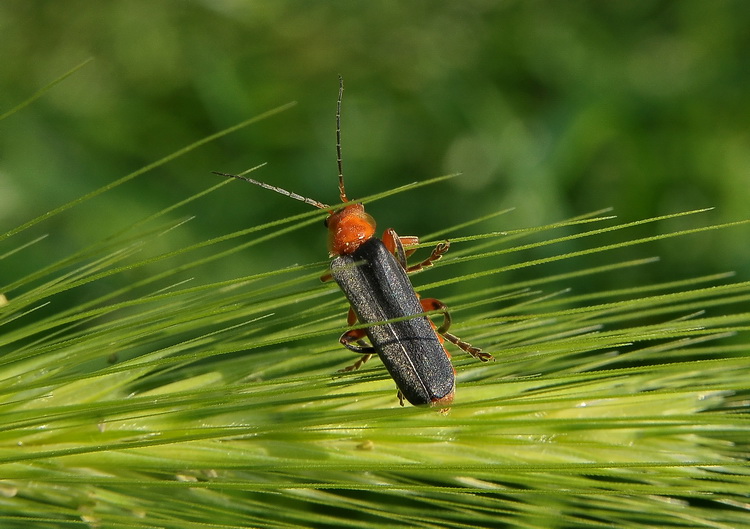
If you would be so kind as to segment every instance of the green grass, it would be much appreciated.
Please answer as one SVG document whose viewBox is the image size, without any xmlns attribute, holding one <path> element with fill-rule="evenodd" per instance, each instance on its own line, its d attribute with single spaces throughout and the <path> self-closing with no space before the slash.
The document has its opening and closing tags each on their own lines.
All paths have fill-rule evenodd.
<svg viewBox="0 0 750 529">
<path fill-rule="evenodd" d="M 544 227 L 452 237 L 461 226 L 445 228 L 424 240 L 452 239 L 453 249 L 431 270 L 413 276 L 420 293 L 462 284 L 443 299 L 452 309 L 456 334 L 494 354 L 497 362 L 483 364 L 453 350 L 458 382 L 455 405 L 448 414 L 398 405 L 395 387 L 376 359 L 356 373 L 335 373 L 354 359 L 336 340 L 345 327 L 346 301 L 334 285 L 319 283 L 325 260 L 213 282 L 206 273 L 207 265 L 249 255 L 263 262 L 263 243 L 319 223 L 325 212 L 310 211 L 193 244 L 180 244 L 202 192 L 111 234 L 6 281 L 0 315 L 0 521 L 7 527 L 484 527 L 739 527 L 746 523 L 748 480 L 747 375 L 750 283 L 721 274 L 598 292 L 568 292 L 570 280 L 658 265 L 650 258 L 629 259 L 612 252 L 655 240 L 627 233 L 640 223 L 618 223 L 602 211 Z M 114 192 L 114 183 L 6 232 L 0 254 L 9 260 L 47 241 L 27 231 L 103 192 Z M 510 270 L 570 259 L 575 269 L 526 281 L 508 280 Z M 664 231 L 658 238 L 709 235 L 734 224 Z M 115 185 L 153 169 L 191 146 L 118 180 Z M 641 221 L 654 222 L 701 213 L 696 211 Z M 365 198 L 371 202 L 412 186 Z M 528 258 L 529 251 L 546 252 L 544 257 Z M 586 248 L 569 250 L 572 239 Z M 231 184 L 222 180 L 205 192 Z"/>
</svg>

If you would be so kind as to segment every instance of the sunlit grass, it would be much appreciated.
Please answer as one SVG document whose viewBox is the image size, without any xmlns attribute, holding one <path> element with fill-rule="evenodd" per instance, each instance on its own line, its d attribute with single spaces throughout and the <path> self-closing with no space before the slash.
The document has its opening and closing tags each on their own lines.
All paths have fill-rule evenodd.
<svg viewBox="0 0 750 529">
<path fill-rule="evenodd" d="M 101 244 L 99 252 L 83 252 L 62 267 L 50 266 L 44 282 L 24 292 L 22 277 L 1 310 L 10 330 L 2 335 L 2 452 L 6 512 L 53 520 L 88 519 L 111 525 L 140 515 L 146 527 L 156 520 L 237 525 L 300 524 L 318 504 L 317 525 L 361 517 L 373 523 L 414 524 L 416 519 L 440 525 L 502 517 L 508 525 L 547 524 L 562 516 L 566 525 L 620 520 L 631 527 L 714 519 L 730 525 L 746 514 L 726 504 L 741 504 L 745 470 L 742 453 L 748 424 L 741 414 L 748 358 L 744 342 L 722 343 L 724 336 L 746 332 L 750 314 L 730 310 L 747 304 L 749 283 L 723 283 L 725 275 L 572 297 L 563 291 L 566 276 L 549 276 L 529 284 L 504 284 L 492 292 L 469 292 L 448 302 L 461 316 L 455 332 L 495 354 L 497 362 L 484 365 L 455 352 L 458 380 L 456 404 L 448 415 L 411 407 L 399 408 L 392 382 L 377 361 L 356 373 L 333 376 L 351 357 L 335 340 L 343 327 L 344 299 L 335 287 L 318 283 L 322 262 L 193 287 L 173 280 L 174 268 L 149 284 L 149 293 L 140 284 L 35 319 L 35 310 L 59 292 L 84 287 L 121 270 L 144 265 L 128 248 Z M 643 260 L 581 270 L 578 274 L 615 272 L 618 268 L 643 264 Z M 161 225 L 137 239 L 140 247 L 165 231 Z M 704 314 L 700 308 L 728 307 L 720 317 Z M 149 258 L 149 265 L 175 256 L 171 253 Z M 450 254 L 435 268 L 453 264 Z M 178 248 L 177 259 L 191 260 Z"/>
<path fill-rule="evenodd" d="M 739 527 L 747 520 L 747 380 L 750 283 L 723 274 L 601 292 L 567 292 L 569 280 L 651 264 L 653 259 L 612 260 L 607 264 L 587 265 L 585 257 L 663 238 L 731 228 L 731 224 L 668 232 L 649 238 L 628 237 L 626 230 L 640 223 L 619 223 L 603 211 L 547 226 L 453 238 L 454 226 L 428 238 L 451 238 L 455 246 L 434 268 L 450 272 L 469 259 L 480 263 L 481 270 L 431 281 L 431 271 L 414 276 L 420 292 L 462 281 L 463 293 L 444 299 L 455 313 L 455 333 L 495 355 L 496 362 L 483 364 L 452 350 L 458 383 L 455 404 L 449 414 L 397 404 L 395 386 L 375 359 L 357 373 L 335 373 L 353 359 L 336 341 L 344 330 L 346 303 L 335 286 L 317 281 L 327 264 L 323 261 L 216 282 L 192 280 L 184 273 L 198 273 L 203 265 L 320 221 L 319 210 L 279 219 L 190 246 L 150 252 L 149 248 L 190 227 L 172 206 L 54 262 L 40 264 L 21 278 L 4 278 L 0 303 L 0 486 L 1 518 L 8 527 L 300 527 L 304 526 Z M 508 270 L 578 257 L 578 270 L 522 282 L 506 280 Z M 6 233 L 0 255 L 11 259 L 44 239 L 21 240 L 26 229 L 51 217 L 45 214 Z M 154 270 L 146 278 L 109 289 L 107 280 L 137 269 Z M 586 240 L 586 250 L 555 252 L 554 243 L 572 239 Z M 528 249 L 547 249 L 547 257 L 530 260 L 521 257 Z M 598 235 L 620 231 L 621 243 L 597 242 Z M 57 296 L 76 292 L 77 304 L 57 306 Z M 498 276 L 495 288 L 475 287 L 477 278 Z M 178 204 L 188 207 L 203 192 Z M 379 199 L 407 187 L 364 199 Z"/>
</svg>

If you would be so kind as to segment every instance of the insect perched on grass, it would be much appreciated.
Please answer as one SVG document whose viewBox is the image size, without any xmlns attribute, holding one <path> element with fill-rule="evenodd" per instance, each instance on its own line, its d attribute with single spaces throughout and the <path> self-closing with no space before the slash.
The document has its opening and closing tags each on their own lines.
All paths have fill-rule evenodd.
<svg viewBox="0 0 750 529">
<path fill-rule="evenodd" d="M 350 326 L 358 322 L 366 327 L 347 331 L 340 338 L 341 344 L 363 356 L 343 372 L 357 369 L 375 354 L 379 356 L 396 383 L 401 406 L 404 398 L 414 405 L 447 407 L 453 402 L 455 388 L 455 373 L 443 343 L 447 340 L 481 361 L 494 360 L 491 355 L 463 341 L 448 331 L 451 321 L 446 305 L 434 298 L 419 298 L 406 274 L 430 266 L 447 252 L 450 246 L 448 240 L 438 244 L 427 259 L 412 266 L 406 263 L 420 239 L 414 236 L 398 236 L 392 228 L 385 229 L 381 240 L 375 236 L 376 223 L 360 203 L 350 203 L 345 191 L 341 151 L 341 106 L 343 95 L 343 81 L 340 77 L 336 116 L 336 146 L 340 199 L 344 206 L 338 209 L 292 192 L 243 176 L 221 173 L 215 174 L 241 179 L 329 212 L 325 224 L 329 231 L 328 248 L 332 260 L 329 272 L 320 278 L 324 281 L 334 279 L 346 296 L 350 304 L 347 321 Z M 443 315 L 442 325 L 438 328 L 424 313 L 438 311 Z"/>
</svg>

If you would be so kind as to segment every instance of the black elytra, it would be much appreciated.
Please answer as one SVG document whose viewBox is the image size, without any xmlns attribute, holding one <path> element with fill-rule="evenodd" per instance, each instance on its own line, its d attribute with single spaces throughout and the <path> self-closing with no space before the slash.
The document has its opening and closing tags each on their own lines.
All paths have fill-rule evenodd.
<svg viewBox="0 0 750 529">
<path fill-rule="evenodd" d="M 407 401 L 416 406 L 431 406 L 442 403 L 451 404 L 455 387 L 455 377 L 451 362 L 433 327 L 427 318 L 404 268 L 388 250 L 381 240 L 372 237 L 350 254 L 335 256 L 330 265 L 331 274 L 347 298 L 361 324 L 372 324 L 398 318 L 409 318 L 403 320 L 368 326 L 365 332 L 376 352 L 394 380 L 400 392 Z"/>
</svg>

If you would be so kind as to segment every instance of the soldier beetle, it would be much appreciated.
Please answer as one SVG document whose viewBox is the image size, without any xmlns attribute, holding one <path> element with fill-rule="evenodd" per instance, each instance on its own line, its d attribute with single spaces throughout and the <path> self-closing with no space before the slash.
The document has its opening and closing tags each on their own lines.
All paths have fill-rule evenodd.
<svg viewBox="0 0 750 529">
<path fill-rule="evenodd" d="M 340 201 L 345 205 L 336 208 L 287 190 L 243 176 L 216 172 L 222 176 L 237 178 L 330 212 L 325 222 L 329 234 L 328 241 L 329 256 L 333 258 L 328 273 L 321 277 L 322 281 L 335 280 L 349 301 L 348 325 L 363 324 L 364 328 L 348 330 L 340 338 L 341 345 L 363 355 L 357 362 L 342 371 L 358 370 L 374 353 L 378 355 L 397 385 L 400 404 L 405 400 L 416 406 L 449 406 L 453 401 L 455 389 L 455 372 L 450 361 L 450 356 L 443 344 L 447 340 L 481 361 L 495 360 L 492 355 L 470 345 L 449 332 L 451 317 L 445 304 L 434 298 L 419 298 L 406 274 L 431 266 L 449 250 L 449 241 L 440 242 L 425 260 L 415 265 L 408 265 L 407 260 L 420 240 L 413 236 L 399 236 L 391 227 L 385 230 L 381 240 L 375 236 L 376 224 L 361 203 L 351 202 L 346 195 L 342 165 L 341 132 L 341 107 L 343 96 L 343 81 L 340 76 L 336 115 L 336 147 Z M 444 318 L 440 327 L 436 326 L 425 313 L 439 311 Z"/>
</svg>

